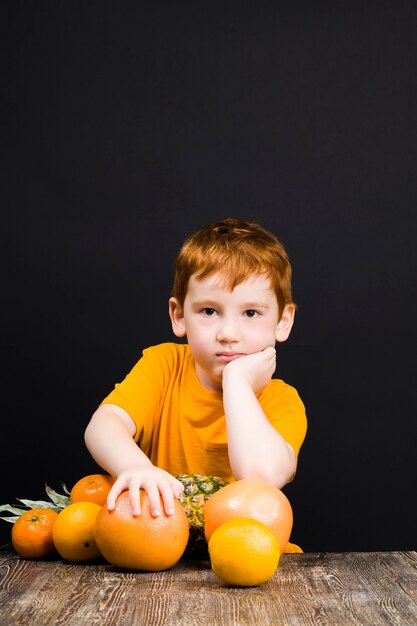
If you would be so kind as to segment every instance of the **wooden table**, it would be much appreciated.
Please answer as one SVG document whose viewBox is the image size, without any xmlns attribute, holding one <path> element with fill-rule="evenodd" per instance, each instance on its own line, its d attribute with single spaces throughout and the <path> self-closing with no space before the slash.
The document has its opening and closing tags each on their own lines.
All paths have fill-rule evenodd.
<svg viewBox="0 0 417 626">
<path fill-rule="evenodd" d="M 0 626 L 28 625 L 32 626 L 65 625 L 169 626 L 220 625 L 284 626 L 329 625 L 334 626 L 395 624 L 409 626 L 417 626 L 417 552 L 327 553 L 309 553 L 284 555 L 274 576 L 264 585 L 251 588 L 232 588 L 225 585 L 215 576 L 206 560 L 182 560 L 172 569 L 157 573 L 149 573 L 120 571 L 105 563 L 82 565 L 70 564 L 61 560 L 37 561 L 23 560 L 10 550 L 1 550 L 0 555 Z"/>
</svg>

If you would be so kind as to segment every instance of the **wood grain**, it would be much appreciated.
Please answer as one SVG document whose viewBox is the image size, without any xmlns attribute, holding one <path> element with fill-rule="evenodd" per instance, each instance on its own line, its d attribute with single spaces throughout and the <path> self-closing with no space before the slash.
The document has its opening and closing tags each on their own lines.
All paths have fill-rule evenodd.
<svg viewBox="0 0 417 626">
<path fill-rule="evenodd" d="M 386 625 L 417 626 L 417 552 L 333 553 L 312 553 L 284 555 L 274 576 L 266 584 L 252 588 L 232 588 L 223 584 L 212 572 L 209 561 L 182 560 L 172 569 L 156 573 L 132 572 L 118 570 L 103 562 L 86 565 L 69 564 L 61 560 L 35 561 L 23 560 L 10 550 L 0 552 L 0 625 L 58 626 L 62 625 L 155 626 L 290 626 L 329 625 L 333 626 L 368 625 Z"/>
</svg>

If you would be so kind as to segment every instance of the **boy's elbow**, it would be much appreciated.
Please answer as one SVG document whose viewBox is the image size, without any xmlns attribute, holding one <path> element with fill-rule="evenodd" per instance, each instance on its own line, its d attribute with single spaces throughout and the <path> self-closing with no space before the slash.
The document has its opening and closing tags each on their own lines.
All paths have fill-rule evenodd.
<svg viewBox="0 0 417 626">
<path fill-rule="evenodd" d="M 261 479 L 272 484 L 279 489 L 281 489 L 288 483 L 289 483 L 294 473 L 290 473 L 287 471 L 276 471 L 269 474 L 265 474 L 265 476 Z"/>
<path fill-rule="evenodd" d="M 272 468 L 269 470 L 265 468 L 255 467 L 251 468 L 247 468 L 239 472 L 235 472 L 234 475 L 235 480 L 250 479 L 262 480 L 273 485 L 279 489 L 281 489 L 289 482 L 290 482 L 294 473 L 287 470 Z"/>
<path fill-rule="evenodd" d="M 236 469 L 234 476 L 236 480 L 247 479 L 253 479 L 262 480 L 271 484 L 280 489 L 292 480 L 296 471 L 297 460 L 293 449 L 288 446 L 288 457 L 280 459 L 279 463 L 273 463 L 266 465 L 263 460 L 257 463 L 243 465 Z"/>
<path fill-rule="evenodd" d="M 294 471 L 288 472 L 284 472 L 280 474 L 277 476 L 274 485 L 279 489 L 281 489 L 292 480 L 293 476 L 294 476 L 295 470 Z"/>
</svg>

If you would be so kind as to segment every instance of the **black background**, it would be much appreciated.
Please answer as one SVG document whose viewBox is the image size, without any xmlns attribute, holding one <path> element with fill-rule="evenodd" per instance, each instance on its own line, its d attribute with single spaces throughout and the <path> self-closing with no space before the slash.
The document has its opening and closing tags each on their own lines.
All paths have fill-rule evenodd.
<svg viewBox="0 0 417 626">
<path fill-rule="evenodd" d="M 1 4 L 2 246 L 2 412 L 0 504 L 19 498 L 43 498 L 45 481 L 59 491 L 61 480 L 69 487 L 82 476 L 99 470 L 85 450 L 82 432 L 101 399 L 128 372 L 146 346 L 173 339 L 167 309 L 175 255 L 184 238 L 207 222 L 230 216 L 256 221 L 274 232 L 285 243 L 293 265 L 297 319 L 290 340 L 278 347 L 278 375 L 297 388 L 307 408 L 309 428 L 294 482 L 285 488 L 295 513 L 293 539 L 306 550 L 370 550 L 415 549 L 416 437 L 416 317 L 417 7 L 412 1 L 314 2 L 39 2 L 18 0 Z M 10 525 L 0 521 L 1 543 L 9 539 Z"/>
</svg>

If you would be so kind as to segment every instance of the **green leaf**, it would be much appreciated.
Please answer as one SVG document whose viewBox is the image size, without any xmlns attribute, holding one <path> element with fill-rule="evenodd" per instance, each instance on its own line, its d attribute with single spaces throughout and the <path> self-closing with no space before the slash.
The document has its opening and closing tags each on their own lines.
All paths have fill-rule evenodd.
<svg viewBox="0 0 417 626">
<path fill-rule="evenodd" d="M 4 517 L 0 516 L 0 520 L 2 520 L 8 522 L 13 523 L 18 520 L 20 516 L 8 517 Z"/>
<path fill-rule="evenodd" d="M 67 487 L 65 483 L 61 481 L 61 485 L 65 493 L 69 496 L 70 494 L 70 492 Z"/>
<path fill-rule="evenodd" d="M 70 504 L 70 493 L 66 487 L 65 483 L 61 482 L 61 485 L 66 495 L 56 492 L 46 484 L 45 485 L 46 494 L 50 499 L 49 501 L 43 500 L 36 500 L 16 498 L 16 499 L 27 508 L 23 509 L 9 504 L 0 505 L 0 512 L 2 511 L 12 513 L 16 516 L 12 517 L 4 517 L 0 516 L 0 520 L 13 523 L 26 511 L 35 508 L 49 508 L 59 513 L 64 508 Z"/>
<path fill-rule="evenodd" d="M 19 516 L 26 511 L 23 509 L 7 504 L 3 505 L 0 505 L 0 511 L 5 511 L 13 513 Z"/>
<path fill-rule="evenodd" d="M 45 489 L 47 494 L 53 503 L 60 509 L 64 508 L 70 504 L 70 500 L 69 496 L 58 493 L 46 484 L 45 485 Z M 66 493 L 69 493 L 64 483 L 61 483 Z"/>
<path fill-rule="evenodd" d="M 38 508 L 52 508 L 52 502 L 50 501 L 34 500 L 24 499 L 16 498 L 29 509 Z"/>
</svg>

